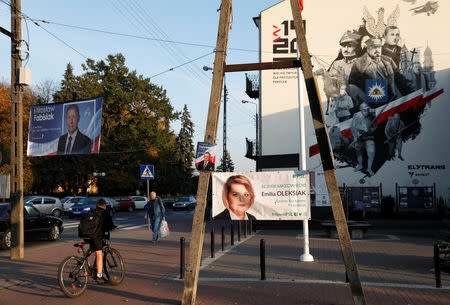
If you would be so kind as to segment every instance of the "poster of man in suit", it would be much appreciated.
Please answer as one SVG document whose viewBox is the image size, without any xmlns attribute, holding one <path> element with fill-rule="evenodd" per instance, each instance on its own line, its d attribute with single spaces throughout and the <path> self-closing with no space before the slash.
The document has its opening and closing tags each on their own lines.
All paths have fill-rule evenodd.
<svg viewBox="0 0 450 305">
<path fill-rule="evenodd" d="M 90 99 L 42 105 L 35 105 L 31 107 L 30 114 L 30 126 L 28 138 L 28 143 L 27 156 L 39 156 L 98 153 L 100 146 L 101 123 L 102 109 L 102 97 Z"/>
</svg>

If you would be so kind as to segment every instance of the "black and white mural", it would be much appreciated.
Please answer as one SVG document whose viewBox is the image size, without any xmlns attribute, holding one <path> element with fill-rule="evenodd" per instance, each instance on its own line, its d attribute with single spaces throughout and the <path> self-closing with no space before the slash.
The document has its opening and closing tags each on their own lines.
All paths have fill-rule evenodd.
<svg viewBox="0 0 450 305">
<path fill-rule="evenodd" d="M 402 37 L 401 24 L 399 24 L 400 9 L 398 5 L 391 12 L 382 7 L 372 13 L 365 5 L 362 12 L 362 22 L 343 32 L 338 44 L 337 56 L 328 68 L 320 68 L 315 71 L 316 75 L 323 78 L 323 90 L 326 100 L 326 120 L 335 157 L 342 167 L 352 167 L 354 171 L 363 173 L 368 177 L 374 176 L 381 167 L 394 160 L 405 161 L 402 151 L 403 143 L 414 140 L 421 132 L 421 118 L 431 106 L 431 101 L 444 92 L 443 88 L 437 87 L 431 47 L 419 48 L 407 46 L 407 39 Z M 318 153 L 317 144 L 310 147 L 310 157 Z"/>
</svg>

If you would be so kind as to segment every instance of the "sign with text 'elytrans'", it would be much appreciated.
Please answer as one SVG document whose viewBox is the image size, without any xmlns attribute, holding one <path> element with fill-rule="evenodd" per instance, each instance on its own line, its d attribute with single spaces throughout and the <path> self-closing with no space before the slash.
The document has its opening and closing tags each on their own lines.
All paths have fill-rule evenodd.
<svg viewBox="0 0 450 305">
<path fill-rule="evenodd" d="M 140 165 L 140 177 L 141 179 L 154 180 L 154 166 L 152 165 Z"/>
</svg>

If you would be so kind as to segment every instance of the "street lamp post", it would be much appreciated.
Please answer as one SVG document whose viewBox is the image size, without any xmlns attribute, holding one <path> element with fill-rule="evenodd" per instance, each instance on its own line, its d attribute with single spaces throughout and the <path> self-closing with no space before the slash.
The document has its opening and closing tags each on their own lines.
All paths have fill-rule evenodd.
<svg viewBox="0 0 450 305">
<path fill-rule="evenodd" d="M 256 102 L 248 101 L 244 100 L 240 101 L 244 104 L 249 103 L 255 105 L 255 112 L 256 120 L 256 124 L 255 131 L 256 129 L 255 147 L 255 151 L 257 157 L 259 154 L 258 136 L 258 126 L 259 121 L 258 114 L 258 106 Z"/>
</svg>

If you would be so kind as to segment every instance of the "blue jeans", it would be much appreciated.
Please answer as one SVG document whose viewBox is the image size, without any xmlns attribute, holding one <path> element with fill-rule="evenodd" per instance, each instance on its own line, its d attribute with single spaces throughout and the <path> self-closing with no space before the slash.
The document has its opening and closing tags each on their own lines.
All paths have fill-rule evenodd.
<svg viewBox="0 0 450 305">
<path fill-rule="evenodd" d="M 161 224 L 162 218 L 161 216 L 156 216 L 154 215 L 150 217 L 151 228 L 153 232 L 153 240 L 157 240 L 158 238 L 159 229 Z"/>
</svg>

